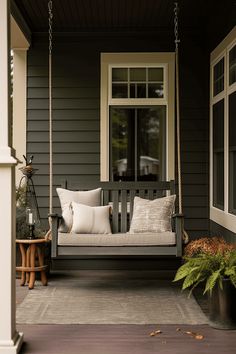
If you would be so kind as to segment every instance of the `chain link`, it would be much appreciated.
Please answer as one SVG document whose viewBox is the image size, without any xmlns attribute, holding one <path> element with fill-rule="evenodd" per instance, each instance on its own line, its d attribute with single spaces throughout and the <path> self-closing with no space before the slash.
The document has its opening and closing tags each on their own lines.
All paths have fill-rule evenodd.
<svg viewBox="0 0 236 354">
<path fill-rule="evenodd" d="M 178 30 L 178 15 L 179 11 L 178 2 L 175 2 L 174 5 L 174 28 L 175 44 L 175 48 L 177 52 L 178 49 L 178 45 L 180 42 Z"/>
<path fill-rule="evenodd" d="M 49 53 L 51 56 L 52 50 L 52 23 L 53 17 L 52 8 L 53 4 L 52 0 L 49 0 L 48 3 L 48 23 L 49 27 L 48 31 L 49 39 Z"/>
</svg>

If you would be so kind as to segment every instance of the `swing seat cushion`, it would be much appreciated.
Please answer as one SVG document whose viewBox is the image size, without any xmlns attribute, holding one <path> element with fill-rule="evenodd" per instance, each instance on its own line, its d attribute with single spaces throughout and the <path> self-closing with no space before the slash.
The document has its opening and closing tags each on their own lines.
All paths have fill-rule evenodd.
<svg viewBox="0 0 236 354">
<path fill-rule="evenodd" d="M 167 231 L 169 232 L 153 233 L 140 233 L 132 234 L 128 233 L 106 234 L 87 234 L 65 233 L 58 232 L 58 245 L 61 246 L 104 246 L 102 247 L 111 246 L 168 246 L 172 246 L 176 244 L 176 234 L 173 232 Z"/>
</svg>

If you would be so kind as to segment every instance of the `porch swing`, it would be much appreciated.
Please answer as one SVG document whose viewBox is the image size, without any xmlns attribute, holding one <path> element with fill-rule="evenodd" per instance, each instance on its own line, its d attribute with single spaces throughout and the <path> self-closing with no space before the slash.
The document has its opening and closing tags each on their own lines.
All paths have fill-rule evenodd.
<svg viewBox="0 0 236 354">
<path fill-rule="evenodd" d="M 52 21 L 53 17 L 52 10 L 52 0 L 48 3 L 49 19 L 49 221 L 50 229 L 48 233 L 52 241 L 51 256 L 54 264 L 59 261 L 65 262 L 70 261 L 74 267 L 76 260 L 82 258 L 109 258 L 126 256 L 131 257 L 168 256 L 181 257 L 183 244 L 187 242 L 188 237 L 183 225 L 180 150 L 180 130 L 178 58 L 178 2 L 174 4 L 175 63 L 176 67 L 176 105 L 178 185 L 178 213 L 173 214 L 173 206 L 175 202 L 175 181 L 137 182 L 83 182 L 73 183 L 66 181 L 57 190 L 62 209 L 62 217 L 53 212 L 52 198 L 53 194 L 52 127 Z M 155 210 L 161 210 L 160 220 L 153 214 Z M 83 215 L 85 220 L 81 221 Z"/>
</svg>

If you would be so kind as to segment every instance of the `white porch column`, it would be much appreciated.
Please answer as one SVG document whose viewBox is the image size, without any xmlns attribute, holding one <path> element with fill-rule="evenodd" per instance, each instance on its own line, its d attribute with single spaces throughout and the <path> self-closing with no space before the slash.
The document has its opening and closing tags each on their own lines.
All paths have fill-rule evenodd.
<svg viewBox="0 0 236 354">
<path fill-rule="evenodd" d="M 9 0 L 1 0 L 0 3 L 0 223 L 1 227 L 0 238 L 0 277 L 1 281 L 0 300 L 0 354 L 14 354 L 19 352 L 23 339 L 23 335 L 16 332 L 15 323 L 15 232 L 15 169 L 16 161 L 14 157 L 14 152 L 12 148 L 11 125 L 10 99 L 9 94 L 10 81 L 9 68 L 9 38 L 10 40 L 9 21 L 10 16 L 9 9 Z"/>
<path fill-rule="evenodd" d="M 14 77 L 13 84 L 13 144 L 12 144 L 16 152 L 16 157 L 19 161 L 23 161 L 23 155 L 27 156 L 26 155 L 26 96 L 27 64 L 27 52 L 28 48 L 16 49 L 14 47 L 13 51 L 14 55 L 13 56 Z M 16 171 L 16 186 L 18 186 L 23 173 L 17 168 Z"/>
</svg>

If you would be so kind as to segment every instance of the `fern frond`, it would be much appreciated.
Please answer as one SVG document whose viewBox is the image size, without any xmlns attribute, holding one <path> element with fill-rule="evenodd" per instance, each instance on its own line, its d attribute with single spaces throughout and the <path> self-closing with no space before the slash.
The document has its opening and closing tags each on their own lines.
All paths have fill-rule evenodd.
<svg viewBox="0 0 236 354">
<path fill-rule="evenodd" d="M 230 251 L 229 259 L 228 264 L 229 262 L 229 268 L 235 266 L 236 266 L 236 250 L 235 250 L 231 252 Z"/>
<path fill-rule="evenodd" d="M 183 264 L 177 271 L 177 272 L 173 281 L 174 282 L 178 281 L 184 278 L 188 275 L 192 268 L 192 267 L 189 263 L 188 261 L 187 263 Z"/>
<path fill-rule="evenodd" d="M 195 270 L 192 270 L 186 277 L 182 286 L 183 291 L 184 290 L 191 287 L 197 282 L 198 282 L 198 281 L 201 276 L 201 272 L 200 274 L 198 268 L 195 268 Z"/>
<path fill-rule="evenodd" d="M 220 276 L 220 270 L 215 271 L 208 279 L 207 278 L 205 289 L 203 294 L 204 294 L 209 291 L 211 295 L 212 292 L 212 288 L 213 289 L 216 283 Z"/>
<path fill-rule="evenodd" d="M 224 273 L 226 276 L 234 276 L 235 275 L 236 277 L 236 266 L 232 266 L 234 267 L 229 268 L 231 267 L 227 267 Z"/>
<path fill-rule="evenodd" d="M 236 275 L 232 275 L 231 274 L 230 279 L 234 287 L 236 288 Z"/>
</svg>

